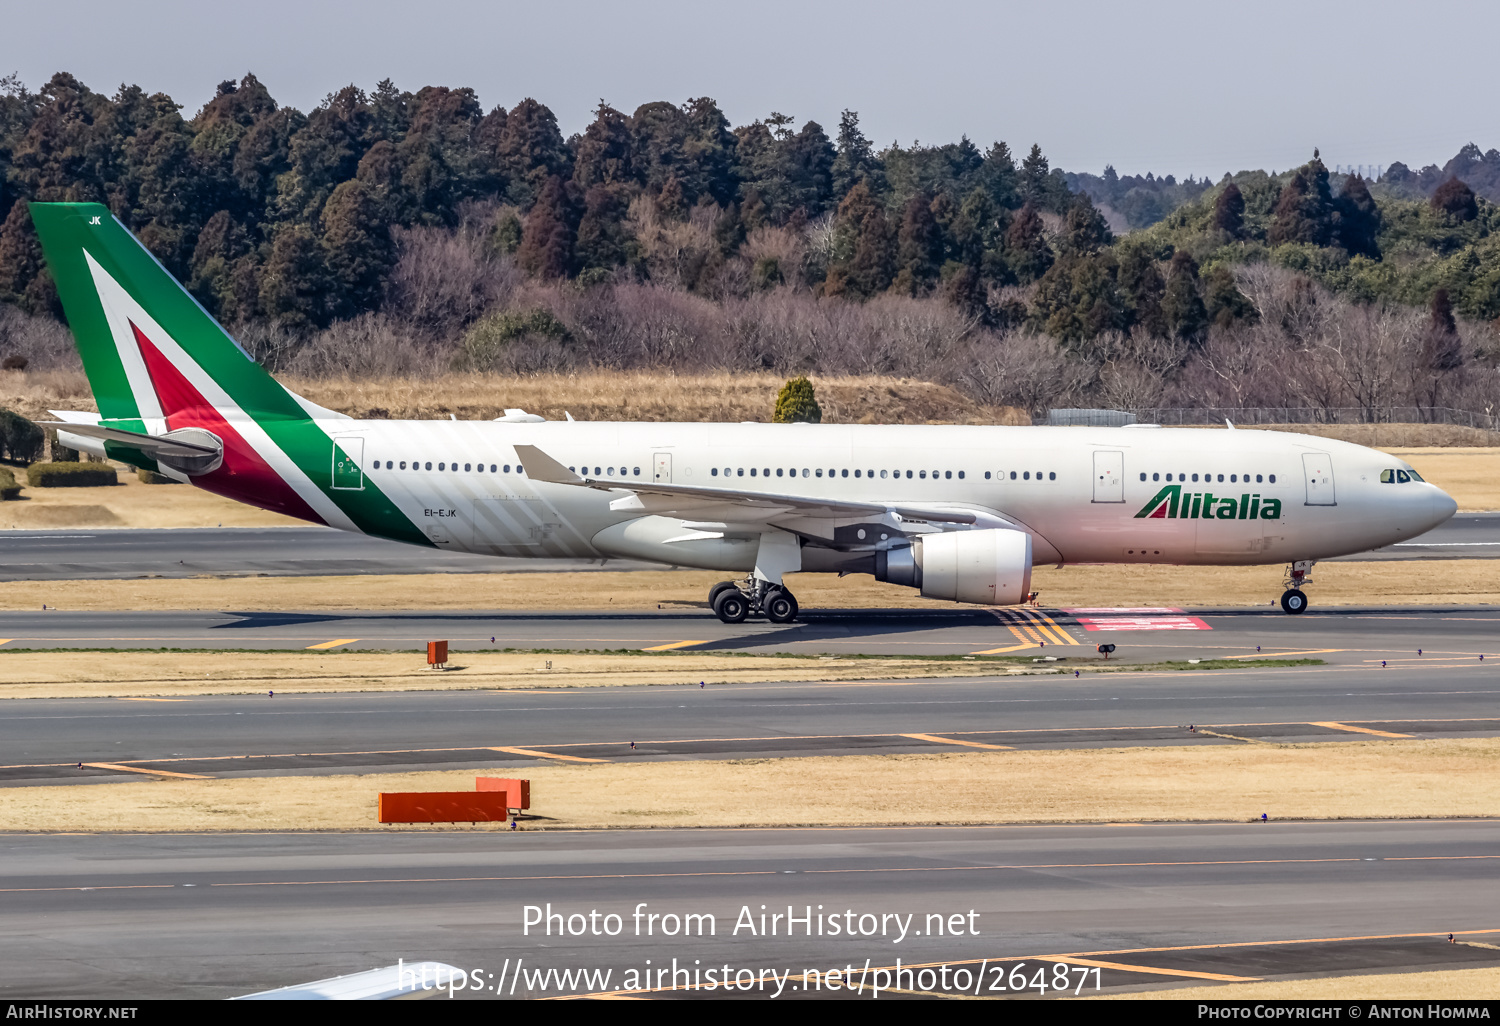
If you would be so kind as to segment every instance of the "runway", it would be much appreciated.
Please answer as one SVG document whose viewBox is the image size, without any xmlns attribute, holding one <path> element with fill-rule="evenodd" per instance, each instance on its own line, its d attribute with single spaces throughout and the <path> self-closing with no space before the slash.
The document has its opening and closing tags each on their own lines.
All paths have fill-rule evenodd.
<svg viewBox="0 0 1500 1026">
<path fill-rule="evenodd" d="M 419 547 L 311 526 L 274 528 L 0 530 L 0 580 L 124 579 L 147 576 L 246 575 L 291 576 L 368 574 L 519 572 L 601 569 L 616 570 L 663 569 L 658 565 L 620 560 L 540 560 L 478 556 Z M 1500 513 L 1463 513 L 1423 536 L 1375 551 L 1342 558 L 1352 560 L 1500 558 Z"/>
<path fill-rule="evenodd" d="M 706 610 L 521 612 L 471 611 L 431 612 L 42 611 L 0 612 L 0 642 L 5 650 L 175 648 L 270 650 L 423 650 L 428 640 L 448 640 L 455 652 L 497 650 L 630 650 L 774 653 L 805 655 L 999 656 L 1093 662 L 1100 644 L 1116 644 L 1113 659 L 1130 662 L 1231 657 L 1253 660 L 1282 654 L 1340 662 L 1417 658 L 1417 650 L 1461 661 L 1500 655 L 1500 608 L 1338 607 L 1322 610 L 1315 607 L 1305 614 L 1290 617 L 1278 609 L 1067 609 L 810 610 L 789 626 L 759 622 L 725 625 Z"/>
<path fill-rule="evenodd" d="M 617 991 L 650 963 L 654 996 L 714 998 L 725 991 L 688 991 L 692 971 L 727 966 L 736 978 L 765 981 L 735 994 L 770 999 L 778 988 L 762 971 L 774 969 L 784 997 L 872 997 L 876 970 L 901 965 L 934 968 L 929 979 L 899 982 L 879 1000 L 937 988 L 941 964 L 950 994 L 962 968 L 970 990 L 987 997 L 1034 996 L 1037 969 L 1050 997 L 1060 963 L 1067 985 L 1090 993 L 1259 978 L 1499 965 L 1495 943 L 1500 926 L 1493 904 L 1474 899 L 1500 886 L 1500 823 L 1426 821 L 1258 824 L 1031 826 L 1020 827 L 380 834 L 0 836 L 1 958 L 0 994 L 7 998 L 219 998 L 407 961 L 435 958 L 466 970 L 477 990 L 459 997 L 514 998 Z M 851 991 L 833 991 L 826 970 L 852 971 Z M 529 904 L 539 925 L 548 906 L 563 918 L 523 933 Z M 704 935 L 682 936 L 680 916 L 712 916 L 695 921 Z M 590 970 L 569 986 L 547 970 Z M 786 908 L 813 923 L 787 931 Z"/>
<path fill-rule="evenodd" d="M 0 786 L 101 783 L 159 772 L 207 777 L 534 765 L 555 760 L 612 762 L 1149 745 L 1235 745 L 1258 741 L 1331 743 L 1388 738 L 1450 738 L 1500 735 L 1500 669 L 1492 662 L 1437 670 L 1414 661 L 1381 669 L 1359 664 L 1229 670 L 866 681 L 587 688 L 547 691 L 474 691 L 204 696 L 169 700 L 99 699 L 24 700 L 6 703 L 0 722 Z"/>
</svg>

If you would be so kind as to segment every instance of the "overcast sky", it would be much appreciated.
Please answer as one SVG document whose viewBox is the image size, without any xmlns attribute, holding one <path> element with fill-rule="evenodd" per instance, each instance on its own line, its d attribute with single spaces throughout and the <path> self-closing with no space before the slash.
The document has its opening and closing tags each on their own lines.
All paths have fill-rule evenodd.
<svg viewBox="0 0 1500 1026">
<path fill-rule="evenodd" d="M 351 81 L 367 89 L 386 76 L 407 90 L 430 84 L 474 87 L 487 109 L 532 95 L 555 111 L 565 135 L 583 129 L 600 97 L 626 112 L 651 100 L 713 96 L 736 126 L 776 110 L 836 131 L 840 110 L 853 108 L 876 143 L 950 142 L 965 133 L 982 147 L 1000 138 L 1022 153 L 1037 141 L 1054 164 L 1070 170 L 1217 176 L 1244 168 L 1282 169 L 1305 161 L 1317 145 L 1328 164 L 1443 163 L 1468 141 L 1500 148 L 1500 106 L 1493 102 L 1500 7 L 1494 0 L 1182 2 L 1178 0 L 895 3 L 888 0 L 719 3 L 708 0 L 397 3 L 392 1 L 257 0 L 247 3 L 0 0 L 0 76 L 15 71 L 33 89 L 61 69 L 108 93 L 123 81 L 172 95 L 189 116 L 211 97 L 218 81 L 254 71 L 279 101 L 309 111 L 329 92 Z"/>
</svg>

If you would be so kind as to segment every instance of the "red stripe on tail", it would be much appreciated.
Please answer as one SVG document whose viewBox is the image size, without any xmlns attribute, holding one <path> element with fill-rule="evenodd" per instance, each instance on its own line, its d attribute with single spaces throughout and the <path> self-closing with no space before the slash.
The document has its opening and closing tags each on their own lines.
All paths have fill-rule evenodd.
<svg viewBox="0 0 1500 1026">
<path fill-rule="evenodd" d="M 326 522 L 270 466 L 156 347 L 132 321 L 131 327 L 170 430 L 193 427 L 211 431 L 224 441 L 223 465 L 211 473 L 194 477 L 193 483 L 207 490 L 234 500 L 320 524 Z"/>
</svg>

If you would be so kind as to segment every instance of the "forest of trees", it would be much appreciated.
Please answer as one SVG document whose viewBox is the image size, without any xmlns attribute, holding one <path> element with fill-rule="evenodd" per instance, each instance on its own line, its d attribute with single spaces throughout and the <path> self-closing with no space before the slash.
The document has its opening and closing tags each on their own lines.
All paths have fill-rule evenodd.
<svg viewBox="0 0 1500 1026">
<path fill-rule="evenodd" d="M 1385 404 L 1495 406 L 1500 310 L 1500 209 L 1484 197 L 1500 183 L 1500 154 L 1467 146 L 1445 172 L 1393 165 L 1379 183 L 1330 173 L 1318 157 L 1288 173 L 1241 172 L 1218 181 L 1063 173 L 1034 144 L 1019 158 L 1004 142 L 875 147 L 848 110 L 833 131 L 777 113 L 734 128 L 711 98 L 648 103 L 627 114 L 601 102 L 584 132 L 565 139 L 551 110 L 531 98 L 487 111 L 469 88 L 344 87 L 307 114 L 279 105 L 254 75 L 221 83 L 214 98 L 189 119 L 170 97 L 129 86 L 105 96 L 62 72 L 33 93 L 12 76 L 0 85 L 0 360 L 37 366 L 73 360 L 25 203 L 29 200 L 103 201 L 258 358 L 276 367 L 317 374 L 430 373 L 450 369 L 532 370 L 627 365 L 906 374 L 948 381 L 985 400 L 1039 409 L 1062 402 L 1162 405 L 1361 405 L 1373 399 L 1331 366 L 1351 359 L 1324 336 L 1384 332 L 1391 337 Z M 1254 381 L 1231 381 L 1227 365 L 1254 367 Z"/>
</svg>

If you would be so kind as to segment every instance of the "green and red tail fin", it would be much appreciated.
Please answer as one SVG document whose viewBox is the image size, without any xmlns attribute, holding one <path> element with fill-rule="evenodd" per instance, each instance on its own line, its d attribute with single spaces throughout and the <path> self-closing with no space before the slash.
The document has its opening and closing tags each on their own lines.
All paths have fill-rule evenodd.
<svg viewBox="0 0 1500 1026">
<path fill-rule="evenodd" d="M 331 493 L 330 437 L 313 417 L 340 417 L 303 401 L 271 378 L 103 205 L 88 203 L 31 203 L 30 212 L 104 422 L 148 434 L 190 427 L 208 430 L 223 440 L 223 466 L 194 480 L 198 485 L 232 498 L 316 522 L 357 530 L 350 513 Z"/>
<path fill-rule="evenodd" d="M 149 421 L 173 418 L 174 405 L 190 400 L 155 380 L 150 363 L 154 354 L 178 369 L 191 383 L 216 385 L 237 408 L 259 419 L 306 419 L 310 412 L 256 363 L 101 203 L 32 203 L 31 215 L 103 419 Z"/>
</svg>

